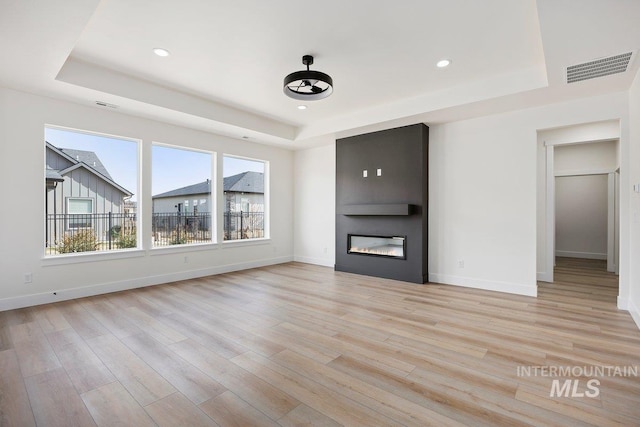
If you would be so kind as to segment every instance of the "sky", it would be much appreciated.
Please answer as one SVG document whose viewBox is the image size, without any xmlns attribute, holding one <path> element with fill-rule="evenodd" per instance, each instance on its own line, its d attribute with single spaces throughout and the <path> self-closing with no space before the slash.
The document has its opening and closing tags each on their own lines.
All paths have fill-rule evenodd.
<svg viewBox="0 0 640 427">
<path fill-rule="evenodd" d="M 82 133 L 53 128 L 45 128 L 45 140 L 59 148 L 69 148 L 95 152 L 115 182 L 133 193 L 132 201 L 137 201 L 137 180 L 138 150 L 137 143 L 128 140 L 86 133 Z M 212 178 L 212 154 L 160 145 L 154 145 L 152 149 L 152 194 L 157 194 L 201 182 Z M 223 177 L 231 176 L 247 171 L 254 171 L 264 173 L 264 162 L 255 161 L 225 156 L 223 160 Z"/>
</svg>

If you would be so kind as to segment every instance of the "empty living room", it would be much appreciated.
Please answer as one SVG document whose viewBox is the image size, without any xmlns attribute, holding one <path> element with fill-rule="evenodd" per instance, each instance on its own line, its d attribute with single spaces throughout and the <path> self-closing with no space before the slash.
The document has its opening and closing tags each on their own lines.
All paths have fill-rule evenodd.
<svg viewBox="0 0 640 427">
<path fill-rule="evenodd" d="M 0 222 L 0 426 L 640 426 L 640 2 L 633 0 L 407 0 L 396 2 L 293 1 L 3 0 L 0 4 L 0 172 L 5 200 Z"/>
</svg>

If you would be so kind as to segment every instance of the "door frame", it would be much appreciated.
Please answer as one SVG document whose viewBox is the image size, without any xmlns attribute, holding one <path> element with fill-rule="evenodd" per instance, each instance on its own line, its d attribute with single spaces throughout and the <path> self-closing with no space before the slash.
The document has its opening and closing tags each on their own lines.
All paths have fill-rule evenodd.
<svg viewBox="0 0 640 427">
<path fill-rule="evenodd" d="M 555 199 L 555 181 L 556 175 L 554 169 L 554 147 L 561 146 L 596 143 L 610 141 L 617 138 L 603 138 L 601 139 L 579 141 L 544 141 L 546 163 L 545 167 L 546 189 L 546 205 L 545 220 L 546 224 L 545 237 L 545 273 L 541 274 L 538 280 L 551 283 L 554 281 L 555 253 L 556 246 L 555 237 L 556 230 Z M 609 259 L 617 257 L 615 231 L 618 226 L 619 219 L 615 201 L 616 181 L 615 175 L 613 178 L 613 186 L 611 183 L 611 174 L 619 173 L 619 170 L 594 170 L 584 171 L 580 173 L 573 173 L 570 175 L 582 175 L 605 174 L 610 176 L 608 210 L 613 206 L 613 212 L 609 212 L 608 217 L 608 224 L 611 228 L 608 227 L 608 231 L 613 230 L 613 236 L 608 234 L 607 262 L 609 267 Z M 613 269 L 617 272 L 619 263 L 616 259 Z M 557 176 L 566 176 L 564 173 Z M 613 238 L 611 245 L 609 244 Z"/>
</svg>

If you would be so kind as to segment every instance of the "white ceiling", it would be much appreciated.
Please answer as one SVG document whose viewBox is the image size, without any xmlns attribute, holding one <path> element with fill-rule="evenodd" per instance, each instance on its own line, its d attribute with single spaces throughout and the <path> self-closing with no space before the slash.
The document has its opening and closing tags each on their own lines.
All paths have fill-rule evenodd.
<svg viewBox="0 0 640 427">
<path fill-rule="evenodd" d="M 346 0 L 243 0 L 234 2 L 215 0 L 0 0 L 0 48 L 4 55 L 0 72 L 0 85 L 95 106 L 97 100 L 117 105 L 120 111 L 254 141 L 299 148 L 337 136 L 416 122 L 435 123 L 628 89 L 639 66 L 635 56 L 640 46 L 640 0 L 400 0 L 394 1 Z M 283 95 L 281 82 L 286 74 L 304 68 L 300 60 L 303 54 L 315 55 L 314 69 L 330 74 L 334 80 L 334 93 L 327 99 L 307 103 L 308 110 L 297 110 L 300 103 Z M 567 85 L 564 78 L 566 66 L 631 51 L 635 55 L 628 72 Z M 151 52 L 155 46 L 170 50 L 169 58 L 159 58 Z M 434 64 L 445 57 L 453 61 L 447 69 L 438 69 Z"/>
</svg>

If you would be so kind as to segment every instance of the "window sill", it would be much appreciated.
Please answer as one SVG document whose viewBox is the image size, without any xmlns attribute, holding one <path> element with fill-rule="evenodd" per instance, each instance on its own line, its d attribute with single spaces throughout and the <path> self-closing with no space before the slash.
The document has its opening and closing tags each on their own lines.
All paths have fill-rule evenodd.
<svg viewBox="0 0 640 427">
<path fill-rule="evenodd" d="M 237 247 L 248 246 L 262 245 L 266 245 L 271 243 L 271 238 L 256 238 L 254 239 L 250 239 L 230 240 L 222 242 L 222 248 L 224 249 Z"/>
<path fill-rule="evenodd" d="M 122 250 L 105 252 L 91 253 L 82 253 L 58 255 L 49 255 L 42 258 L 42 266 L 44 267 L 48 266 L 72 264 L 90 262 L 120 259 L 136 258 L 145 256 L 145 251 L 141 249 L 132 249 L 128 250 Z"/>
<path fill-rule="evenodd" d="M 271 238 L 258 238 L 256 239 L 250 239 L 227 241 L 220 243 L 210 243 L 183 245 L 177 245 L 166 247 L 159 247 L 148 250 L 140 249 L 134 249 L 92 253 L 81 253 L 43 256 L 42 261 L 42 267 L 61 265 L 67 265 L 80 263 L 104 261 L 122 259 L 139 258 L 147 255 L 154 256 L 201 251 L 206 251 L 222 249 L 230 249 L 240 247 L 266 245 L 271 243 Z"/>
<path fill-rule="evenodd" d="M 156 247 L 149 250 L 150 256 L 163 255 L 168 254 L 193 252 L 198 251 L 217 250 L 219 245 L 216 243 L 202 243 L 198 244 L 180 245 L 175 245 L 160 247 Z"/>
</svg>

